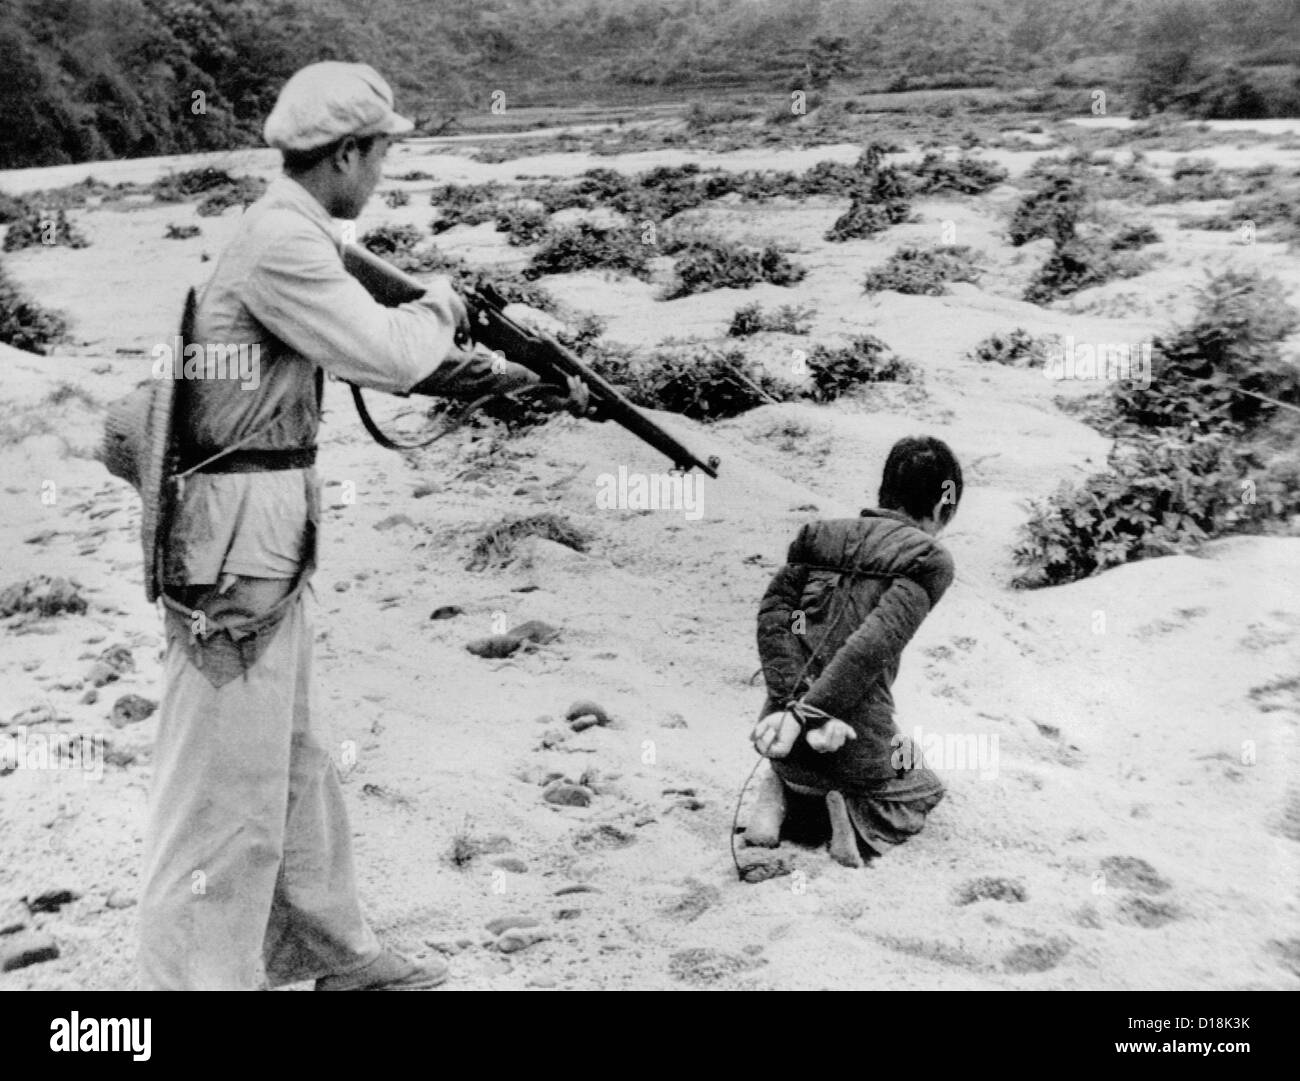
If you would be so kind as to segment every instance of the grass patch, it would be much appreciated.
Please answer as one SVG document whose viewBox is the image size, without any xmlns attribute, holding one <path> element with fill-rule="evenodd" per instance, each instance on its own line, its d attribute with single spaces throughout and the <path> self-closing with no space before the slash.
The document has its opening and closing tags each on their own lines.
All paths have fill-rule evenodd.
<svg viewBox="0 0 1300 1081">
<path fill-rule="evenodd" d="M 783 305 L 772 311 L 764 311 L 761 305 L 756 302 L 737 309 L 733 315 L 726 334 L 732 337 L 745 337 L 764 332 L 773 332 L 800 335 L 809 334 L 811 327 L 810 320 L 815 313 L 812 309 L 794 305 Z"/>
<path fill-rule="evenodd" d="M 807 270 L 795 263 L 775 244 L 768 244 L 759 249 L 716 238 L 696 238 L 689 241 L 681 251 L 674 265 L 673 278 L 661 298 L 667 300 L 723 288 L 748 288 L 761 282 L 785 286 L 794 284 L 806 278 Z"/>
<path fill-rule="evenodd" d="M 643 241 L 640 230 L 625 226 L 612 226 L 585 220 L 571 225 L 550 229 L 542 236 L 539 248 L 523 273 L 526 278 L 532 279 L 547 274 L 560 274 L 592 269 L 611 270 L 630 274 L 643 280 L 650 277 L 649 262 L 653 249 Z"/>
</svg>

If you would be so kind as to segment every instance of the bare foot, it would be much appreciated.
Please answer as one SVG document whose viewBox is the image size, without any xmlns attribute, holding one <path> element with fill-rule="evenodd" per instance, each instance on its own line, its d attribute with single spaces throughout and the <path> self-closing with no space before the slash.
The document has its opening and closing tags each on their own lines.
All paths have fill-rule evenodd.
<svg viewBox="0 0 1300 1081">
<path fill-rule="evenodd" d="M 858 848 L 856 834 L 841 792 L 832 790 L 825 795 L 825 802 L 829 814 L 832 830 L 830 845 L 830 855 L 836 862 L 848 867 L 857 868 L 863 867 L 864 863 Z"/>
<path fill-rule="evenodd" d="M 743 835 L 745 844 L 753 846 L 776 847 L 779 843 L 781 827 L 786 813 L 786 802 L 784 786 L 769 765 L 761 778 L 756 804 L 751 813 Z"/>
</svg>

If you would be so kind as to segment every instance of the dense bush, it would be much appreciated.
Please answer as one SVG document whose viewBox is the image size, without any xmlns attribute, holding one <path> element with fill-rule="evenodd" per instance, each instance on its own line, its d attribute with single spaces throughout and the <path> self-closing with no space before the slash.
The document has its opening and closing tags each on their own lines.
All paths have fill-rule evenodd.
<svg viewBox="0 0 1300 1081">
<path fill-rule="evenodd" d="M 543 209 L 527 203 L 512 203 L 502 205 L 496 214 L 495 223 L 497 230 L 506 233 L 509 243 L 519 246 L 524 246 L 536 243 L 542 238 L 548 228 L 549 214 Z"/>
<path fill-rule="evenodd" d="M 52 246 L 66 246 L 74 248 L 88 247 L 89 241 L 68 219 L 65 210 L 59 209 L 51 219 L 46 211 L 32 210 L 9 225 L 5 234 L 3 250 L 12 251 L 33 247 Z"/>
<path fill-rule="evenodd" d="M 717 239 L 700 239 L 691 242 L 680 252 L 674 266 L 674 278 L 663 298 L 671 299 L 722 288 L 747 288 L 762 282 L 785 286 L 800 282 L 806 275 L 806 269 L 793 262 L 773 243 L 758 249 Z"/>
<path fill-rule="evenodd" d="M 1268 482 L 1267 503 L 1243 500 L 1243 495 L 1259 490 L 1257 460 L 1249 452 L 1234 448 L 1226 436 L 1179 433 L 1118 446 L 1112 457 L 1110 471 L 1093 475 L 1077 486 L 1066 481 L 1051 497 L 1033 502 L 1013 558 L 1028 569 L 1015 579 L 1016 585 L 1032 587 L 1072 581 L 1136 559 L 1172 553 L 1224 532 L 1242 531 L 1272 515 L 1275 502 L 1284 516 L 1300 511 L 1300 485 L 1280 490 L 1275 479 Z"/>
<path fill-rule="evenodd" d="M 431 224 L 431 231 L 436 234 L 460 224 L 473 226 L 492 220 L 496 217 L 503 186 L 493 180 L 485 183 L 464 185 L 446 184 L 435 187 L 431 195 L 431 203 L 440 212 Z"/>
<path fill-rule="evenodd" d="M 393 189 L 384 193 L 383 198 L 385 203 L 389 208 L 394 209 L 408 205 L 410 201 L 410 193 L 402 189 Z"/>
<path fill-rule="evenodd" d="M 539 249 L 534 254 L 523 275 L 531 279 L 546 274 L 568 273 L 588 269 L 604 269 L 625 272 L 644 279 L 650 277 L 649 260 L 654 250 L 644 242 L 640 230 L 632 227 L 614 226 L 584 220 L 571 225 L 550 229 L 542 236 Z"/>
<path fill-rule="evenodd" d="M 230 206 L 236 205 L 245 208 L 260 198 L 267 188 L 267 182 L 259 178 L 245 176 L 236 178 L 233 183 L 213 188 L 205 194 L 196 207 L 197 214 L 201 216 L 217 216 Z"/>
<path fill-rule="evenodd" d="M 792 334 L 807 334 L 810 329 L 809 321 L 814 312 L 810 309 L 792 305 L 783 305 L 770 312 L 765 312 L 757 302 L 736 309 L 727 332 L 730 337 L 744 337 L 763 332 L 776 332 Z"/>
<path fill-rule="evenodd" d="M 697 420 L 721 419 L 735 416 L 772 401 L 789 401 L 798 396 L 793 386 L 773 378 L 750 362 L 740 349 L 725 350 L 707 346 L 660 348 L 645 356 L 623 347 L 598 347 L 587 356 L 595 371 L 621 387 L 634 404 L 679 413 Z"/>
<path fill-rule="evenodd" d="M 1065 242 L 1056 244 L 1053 251 L 1026 288 L 1024 300 L 1037 304 L 1046 304 L 1108 281 L 1136 276 L 1149 268 L 1147 258 L 1115 248 L 1112 241 L 1100 236 L 1084 238 L 1077 236 Z"/>
<path fill-rule="evenodd" d="M 1149 386 L 1121 383 L 1114 387 L 1113 402 L 1119 422 L 1148 429 L 1193 428 L 1200 431 L 1225 429 L 1248 432 L 1275 414 L 1276 406 L 1239 392 L 1239 388 L 1300 406 L 1300 366 L 1282 354 L 1281 344 L 1300 324 L 1300 317 L 1287 301 L 1286 290 L 1277 279 L 1231 269 L 1211 277 L 1199 292 L 1197 314 L 1189 325 L 1152 343 L 1152 378 Z"/>
<path fill-rule="evenodd" d="M 1298 317 L 1279 282 L 1256 273 L 1229 270 L 1212 277 L 1200 293 L 1197 312 L 1190 324 L 1154 341 L 1150 383 L 1117 380 L 1111 388 L 1108 430 L 1121 437 L 1110 457 L 1110 471 L 1092 476 L 1079 485 L 1064 483 L 1053 496 L 1033 503 L 1014 558 L 1027 570 L 1015 581 L 1022 586 L 1039 586 L 1074 580 L 1131 560 L 1182 550 L 1220 534 L 1284 528 L 1300 511 L 1300 464 L 1289 431 L 1275 429 L 1279 408 L 1242 390 L 1300 405 L 1300 370 L 1280 353 L 1280 343 L 1296 328 Z"/>
<path fill-rule="evenodd" d="M 889 226 L 908 220 L 910 214 L 909 185 L 897 169 L 884 163 L 884 148 L 874 142 L 866 147 L 853 168 L 853 184 L 850 190 L 852 199 L 849 209 L 832 226 L 825 235 L 826 240 L 835 242 L 866 237 L 882 231 Z"/>
<path fill-rule="evenodd" d="M 1020 246 L 1045 237 L 1061 245 L 1074 238 L 1078 221 L 1086 206 L 1085 187 L 1080 177 L 1072 171 L 1061 170 L 1045 176 L 1038 186 L 1021 199 L 1012 214 L 1008 228 L 1009 239 L 1013 246 Z"/>
<path fill-rule="evenodd" d="M 846 347 L 832 348 L 819 344 L 812 349 L 806 360 L 813 386 L 807 397 L 816 402 L 831 402 L 864 382 L 916 382 L 919 377 L 914 367 L 891 352 L 885 343 L 873 335 L 862 335 L 854 338 Z"/>
<path fill-rule="evenodd" d="M 921 161 L 904 169 L 911 176 L 913 193 L 927 195 L 948 192 L 967 194 L 980 194 L 1008 179 L 1008 171 L 1000 165 L 963 154 L 955 160 L 935 150 L 925 154 Z"/>
<path fill-rule="evenodd" d="M 883 265 L 869 272 L 864 281 L 864 291 L 870 293 L 891 290 L 906 294 L 935 296 L 946 295 L 948 282 L 977 282 L 980 273 L 972 249 L 968 246 L 945 245 L 935 248 L 925 249 L 909 246 L 898 249 Z"/>
<path fill-rule="evenodd" d="M 4 268 L 0 264 L 0 341 L 16 348 L 32 352 L 43 353 L 63 338 L 68 328 L 62 315 L 44 309 L 27 297 L 9 277 Z"/>
</svg>

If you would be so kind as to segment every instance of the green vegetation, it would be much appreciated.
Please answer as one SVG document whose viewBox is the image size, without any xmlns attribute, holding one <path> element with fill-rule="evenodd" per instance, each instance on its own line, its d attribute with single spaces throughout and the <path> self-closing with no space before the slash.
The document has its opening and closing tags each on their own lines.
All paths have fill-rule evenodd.
<svg viewBox="0 0 1300 1081">
<path fill-rule="evenodd" d="M 947 293 L 947 284 L 951 282 L 977 282 L 980 274 L 973 250 L 968 246 L 947 245 L 928 249 L 906 246 L 899 249 L 881 266 L 868 272 L 864 281 L 864 291 L 870 293 L 890 290 L 913 295 L 941 296 Z"/>
<path fill-rule="evenodd" d="M 807 334 L 811 330 L 809 321 L 814 312 L 810 309 L 794 305 L 783 305 L 770 312 L 765 312 L 757 302 L 737 309 L 733 316 L 727 332 L 730 337 L 745 337 L 764 332 L 775 332 L 793 334 Z"/>
<path fill-rule="evenodd" d="M 46 353 L 49 347 L 59 342 L 66 335 L 67 323 L 61 315 L 44 309 L 34 302 L 13 283 L 2 265 L 0 265 L 0 341 L 16 348 L 38 353 Z"/>
<path fill-rule="evenodd" d="M 1300 406 L 1300 368 L 1281 354 L 1280 344 L 1300 322 L 1280 283 L 1255 273 L 1228 270 L 1208 280 L 1191 324 L 1153 342 L 1151 381 L 1114 382 L 1101 423 L 1118 437 L 1106 471 L 1077 484 L 1065 482 L 1050 498 L 1033 502 L 1014 558 L 1027 569 L 1015 581 L 1021 586 L 1040 586 L 1075 580 L 1128 561 L 1185 550 L 1209 538 L 1229 533 L 1283 530 L 1300 510 L 1300 459 L 1295 450 L 1295 426 L 1284 410 L 1257 395 Z"/>
<path fill-rule="evenodd" d="M 1059 347 L 1059 341 L 1054 336 L 1038 338 L 1022 328 L 1017 327 L 1005 334 L 994 334 L 980 343 L 967 355 L 967 359 L 979 362 L 990 362 L 1015 367 L 1041 367 L 1046 361 L 1051 350 Z"/>
<path fill-rule="evenodd" d="M 806 269 L 790 260 L 774 243 L 758 249 L 716 238 L 697 238 L 691 240 L 680 252 L 674 266 L 674 278 L 664 294 L 664 299 L 671 299 L 722 288 L 747 288 L 762 282 L 785 286 L 797 283 L 806 276 Z"/>
</svg>

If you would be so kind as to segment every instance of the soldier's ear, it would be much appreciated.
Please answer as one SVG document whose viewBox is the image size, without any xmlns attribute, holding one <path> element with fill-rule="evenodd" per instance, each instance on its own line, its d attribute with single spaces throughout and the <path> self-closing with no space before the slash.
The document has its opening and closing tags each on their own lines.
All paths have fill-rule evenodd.
<svg viewBox="0 0 1300 1081">
<path fill-rule="evenodd" d="M 359 145 L 355 136 L 349 135 L 340 140 L 331 156 L 334 167 L 340 171 L 346 171 L 353 162 L 353 156 L 359 158 L 361 154 Z"/>
</svg>

